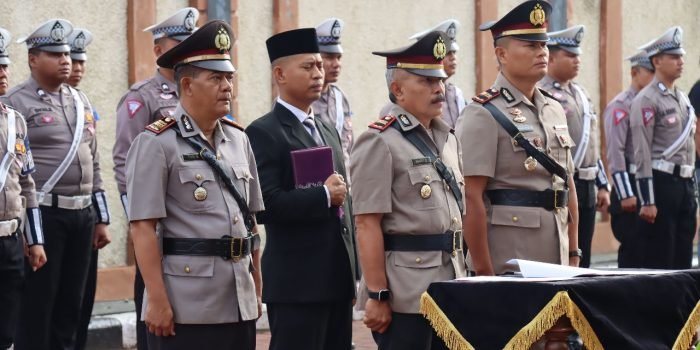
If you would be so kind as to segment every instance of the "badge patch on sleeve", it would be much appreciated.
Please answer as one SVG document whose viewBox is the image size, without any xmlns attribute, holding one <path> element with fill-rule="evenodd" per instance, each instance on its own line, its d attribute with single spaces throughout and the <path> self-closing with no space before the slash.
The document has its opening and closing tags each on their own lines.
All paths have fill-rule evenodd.
<svg viewBox="0 0 700 350">
<path fill-rule="evenodd" d="M 126 103 L 127 111 L 128 109 L 129 118 L 133 118 L 139 110 L 143 107 L 143 103 L 141 101 L 137 100 L 127 100 Z"/>
<path fill-rule="evenodd" d="M 18 140 L 18 144 L 16 146 L 16 150 L 18 146 L 21 141 L 23 143 L 24 157 L 17 157 L 20 158 L 24 158 L 21 164 L 21 176 L 25 176 L 34 172 L 35 171 L 35 167 L 29 143 L 29 139 L 27 137 L 22 141 Z"/>
<path fill-rule="evenodd" d="M 614 123 L 616 125 L 617 125 L 628 116 L 628 114 L 625 110 L 621 109 L 616 109 L 613 111 Z"/>
<path fill-rule="evenodd" d="M 645 127 L 646 126 L 654 119 L 655 113 L 654 109 L 650 107 L 644 107 L 646 108 L 642 108 L 642 114 Z"/>
</svg>

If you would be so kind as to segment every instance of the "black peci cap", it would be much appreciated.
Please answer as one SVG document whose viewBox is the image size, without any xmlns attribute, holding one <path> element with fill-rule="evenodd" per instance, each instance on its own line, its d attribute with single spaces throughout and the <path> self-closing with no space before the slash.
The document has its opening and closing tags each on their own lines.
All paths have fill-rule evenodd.
<svg viewBox="0 0 700 350">
<path fill-rule="evenodd" d="M 301 28 L 279 33 L 274 35 L 266 40 L 266 44 L 270 61 L 272 62 L 279 58 L 298 54 L 311 53 L 320 53 L 316 30 L 313 28 Z"/>
</svg>

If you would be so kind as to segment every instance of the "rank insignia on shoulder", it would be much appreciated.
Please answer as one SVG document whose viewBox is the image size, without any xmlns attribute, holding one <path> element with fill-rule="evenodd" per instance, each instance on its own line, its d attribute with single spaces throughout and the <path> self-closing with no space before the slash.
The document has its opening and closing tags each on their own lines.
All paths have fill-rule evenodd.
<svg viewBox="0 0 700 350">
<path fill-rule="evenodd" d="M 373 128 L 382 131 L 386 130 L 389 126 L 397 120 L 398 119 L 394 116 L 389 115 L 387 116 L 382 117 L 368 125 L 370 126 L 368 127 Z"/>
<path fill-rule="evenodd" d="M 559 101 L 559 98 L 558 98 L 552 94 L 548 91 L 544 89 L 540 88 L 537 89 L 545 96 L 556 100 Z M 560 97 L 561 99 L 561 96 Z"/>
<path fill-rule="evenodd" d="M 473 97 L 472 96 L 472 100 L 480 104 L 484 104 L 488 102 L 496 97 L 500 95 L 500 92 L 492 88 L 489 89 Z"/>
<path fill-rule="evenodd" d="M 223 123 L 234 127 L 242 131 L 245 131 L 245 128 L 240 124 L 228 118 L 224 117 L 223 117 L 219 120 Z"/>
<path fill-rule="evenodd" d="M 146 126 L 146 130 L 148 130 L 156 134 L 160 134 L 161 133 L 170 127 L 176 124 L 176 120 L 174 118 L 170 117 L 164 117 Z"/>
</svg>

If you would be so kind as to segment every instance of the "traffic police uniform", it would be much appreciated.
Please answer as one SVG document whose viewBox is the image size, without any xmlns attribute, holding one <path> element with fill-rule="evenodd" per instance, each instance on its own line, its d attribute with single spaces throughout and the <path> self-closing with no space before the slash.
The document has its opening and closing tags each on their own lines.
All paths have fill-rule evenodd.
<svg viewBox="0 0 700 350">
<path fill-rule="evenodd" d="M 458 120 L 460 119 L 461 114 L 466 106 L 466 102 L 462 90 L 450 81 L 445 81 L 445 100 L 443 107 L 442 119 L 452 128 L 456 128 Z M 450 41 L 448 45 L 448 54 L 453 52 L 456 54 L 459 50 L 459 45 L 457 44 L 456 37 L 460 23 L 455 19 L 449 19 L 442 22 L 436 26 L 430 29 L 415 34 L 409 39 L 414 39 L 419 40 L 427 34 L 434 31 L 440 31 L 445 32 Z M 393 107 L 393 103 L 389 103 L 381 109 L 380 116 L 388 115 L 390 111 Z"/>
<path fill-rule="evenodd" d="M 470 151 L 463 152 L 464 176 L 488 176 L 484 199 L 487 215 L 487 233 L 491 262 L 495 273 L 500 274 L 512 269 L 505 262 L 514 258 L 566 265 L 569 260 L 567 179 L 555 176 L 534 158 L 527 153 L 495 119 L 494 115 L 486 107 L 493 108 L 511 122 L 520 134 L 536 148 L 552 159 L 569 174 L 573 174 L 573 163 L 569 152 L 574 143 L 569 134 L 565 112 L 557 100 L 543 90 L 535 89 L 533 102 L 526 97 L 500 73 L 491 88 L 473 98 L 474 102 L 466 107 L 458 133 L 463 149 Z M 518 40 L 543 42 L 549 40 L 546 33 L 547 19 L 552 7 L 545 1 L 535 0 L 522 3 L 497 22 L 486 22 L 479 30 L 491 30 L 495 40 L 509 36 Z"/>
<path fill-rule="evenodd" d="M 115 177 L 124 209 L 128 214 L 128 203 L 127 199 L 125 165 L 127 153 L 137 135 L 142 132 L 144 127 L 163 117 L 172 116 L 178 103 L 178 99 L 175 82 L 167 79 L 157 70 L 151 78 L 133 84 L 130 89 L 121 99 L 117 106 L 115 142 L 112 152 Z M 180 10 L 160 23 L 150 26 L 143 30 L 152 32 L 154 41 L 166 37 L 180 42 L 188 37 L 196 28 L 196 23 L 199 16 L 199 11 L 191 6 Z M 134 285 L 134 295 L 137 317 L 137 346 L 139 350 L 147 350 L 145 325 L 140 319 L 144 284 L 139 270 L 137 266 Z"/>
<path fill-rule="evenodd" d="M 19 316 L 23 282 L 25 273 L 23 242 L 19 233 L 23 223 L 26 244 L 30 246 L 43 245 L 44 240 L 41 228 L 41 216 L 36 199 L 34 182 L 30 174 L 35 170 L 27 136 L 27 129 L 24 117 L 16 110 L 0 102 L 0 151 L 3 156 L 0 166 L 0 242 L 0 301 L 0 309 L 3 315 L 0 319 L 0 349 L 7 349 L 12 345 Z M 9 66 L 10 62 L 7 49 L 12 35 L 6 30 L 0 27 L 0 66 Z"/>
<path fill-rule="evenodd" d="M 162 267 L 165 286 L 174 315 L 176 336 L 158 337 L 152 333 L 148 334 L 149 348 L 164 349 L 191 349 L 195 347 L 225 349 L 252 349 L 255 345 L 255 321 L 258 317 L 255 287 L 251 272 L 252 262 L 250 253 L 258 247 L 258 235 L 252 235 L 253 217 L 246 215 L 247 209 L 252 213 L 264 210 L 254 156 L 248 139 L 240 126 L 224 118 L 219 119 L 215 128 L 213 147 L 207 145 L 196 122 L 179 103 L 173 116 L 165 116 L 146 127 L 146 131 L 137 136 L 127 156 L 127 190 L 130 196 L 129 217 L 131 221 L 158 219 L 163 252 Z M 230 48 L 233 42 L 233 33 L 225 22 L 217 20 L 208 23 L 158 59 L 159 66 L 170 69 L 180 64 L 190 64 L 203 69 L 222 72 L 235 72 L 230 62 Z M 242 206 L 225 183 L 230 180 L 246 206 Z M 142 316 L 147 307 L 147 299 L 145 295 Z M 191 140 L 200 144 L 194 149 Z"/>
<path fill-rule="evenodd" d="M 542 89 L 546 90 L 561 104 L 565 111 L 570 135 L 576 144 L 571 149 L 575 171 L 574 178 L 578 201 L 579 223 L 578 221 L 579 247 L 582 251 L 580 267 L 590 267 L 591 245 L 595 227 L 597 196 L 596 189 L 608 192 L 608 181 L 600 155 L 600 141 L 599 122 L 592 102 L 585 88 L 572 80 L 566 87 L 548 74 L 538 84 Z M 584 25 L 577 25 L 561 31 L 548 33 L 550 40 L 546 43 L 550 49 L 561 49 L 576 55 L 581 55 L 580 43 L 583 37 Z"/>
<path fill-rule="evenodd" d="M 75 349 L 79 350 L 85 348 L 88 328 L 92 313 L 96 291 L 98 256 L 98 250 L 93 248 L 84 292 L 80 318 L 76 334 Z M 70 54 L 72 62 L 79 61 L 87 61 L 87 56 L 86 47 L 93 41 L 93 36 L 91 32 L 86 29 L 80 28 L 74 28 L 67 40 L 70 46 Z M 92 106 L 90 108 L 95 121 L 100 120 L 96 111 Z M 76 85 L 75 89 L 80 91 Z"/>
<path fill-rule="evenodd" d="M 89 101 L 84 94 L 63 83 L 55 93 L 44 90 L 32 76 L 27 81 L 11 89 L 0 101 L 12 106 L 26 116 L 29 140 L 31 141 L 36 168 L 37 199 L 40 205 L 44 226 L 50 228 L 46 233 L 45 248 L 49 262 L 40 270 L 28 273 L 15 349 L 41 349 L 73 346 L 91 254 L 95 224 L 109 224 L 110 217 L 101 177 L 94 121 Z M 28 36 L 17 41 L 27 43 L 28 49 L 67 54 L 70 50 L 67 39 L 73 28 L 70 22 L 62 19 L 52 19 L 40 26 Z"/>
<path fill-rule="evenodd" d="M 380 349 L 430 349 L 432 331 L 423 317 L 419 315 L 419 298 L 432 282 L 449 280 L 467 275 L 462 250 L 463 182 L 460 145 L 450 126 L 441 118 L 432 119 L 430 129 L 426 129 L 415 116 L 398 105 L 394 105 L 388 114 L 370 125 L 370 129 L 359 137 L 352 153 L 351 174 L 355 180 L 352 191 L 354 214 L 383 213 L 381 227 L 384 235 L 385 265 L 388 287 L 391 292 L 392 321 L 386 333 L 373 333 Z M 404 69 L 413 74 L 430 77 L 447 78 L 441 63 L 447 52 L 448 36 L 443 32 L 436 31 L 427 34 L 412 45 L 394 50 L 372 53 L 387 58 L 387 69 Z M 367 287 L 361 282 L 358 304 L 362 307 L 366 304 Z M 430 153 L 424 154 L 408 137 L 418 137 Z M 445 166 L 445 173 L 441 175 L 436 159 Z M 450 182 L 443 175 L 449 175 Z"/>
<path fill-rule="evenodd" d="M 639 91 L 631 87 L 616 96 L 607 106 L 604 112 L 604 122 L 607 147 L 607 163 L 612 176 L 613 191 L 611 196 L 610 215 L 611 226 L 613 233 L 620 244 L 618 251 L 618 266 L 626 268 L 641 267 L 639 239 L 635 229 L 638 216 L 637 212 L 623 212 L 620 202 L 624 199 L 637 196 L 635 179 L 636 169 L 634 162 L 634 151 L 632 141 L 632 130 L 630 126 L 630 112 L 632 101 Z M 628 58 L 632 68 L 639 67 L 653 72 L 654 69 L 646 53 L 642 51 Z"/>
<path fill-rule="evenodd" d="M 341 89 L 335 84 L 329 84 L 328 89 L 322 93 L 320 98 L 312 104 L 313 115 L 336 129 L 341 137 L 341 142 L 346 168 L 349 168 L 350 151 L 352 148 L 354 140 L 352 125 L 352 114 L 347 97 Z M 323 53 L 342 54 L 343 50 L 340 44 L 340 40 L 344 24 L 343 20 L 336 18 L 330 18 L 325 20 L 320 24 L 316 28 L 319 45 L 319 51 Z"/>
<path fill-rule="evenodd" d="M 694 137 L 696 120 L 694 111 L 685 93 L 676 87 L 669 89 L 656 77 L 651 83 L 639 92 L 632 102 L 630 126 L 632 131 L 639 198 L 642 206 L 656 205 L 658 212 L 654 224 L 639 219 L 639 234 L 644 242 L 643 267 L 652 268 L 685 269 L 692 267 L 692 243 L 695 232 L 697 203 L 694 196 L 695 186 L 693 177 L 695 154 L 695 146 Z M 686 51 L 681 47 L 682 31 L 680 27 L 672 27 L 659 38 L 642 47 L 646 52 L 650 59 L 659 54 L 683 55 Z"/>
</svg>

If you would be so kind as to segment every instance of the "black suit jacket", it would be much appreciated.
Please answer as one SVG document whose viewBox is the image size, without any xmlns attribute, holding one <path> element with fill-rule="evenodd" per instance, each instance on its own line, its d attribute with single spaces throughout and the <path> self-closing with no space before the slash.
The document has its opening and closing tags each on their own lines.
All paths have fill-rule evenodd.
<svg viewBox="0 0 700 350">
<path fill-rule="evenodd" d="M 265 212 L 257 213 L 258 222 L 265 225 L 266 241 L 262 258 L 263 302 L 270 303 L 323 302 L 348 300 L 354 297 L 354 283 L 356 256 L 352 224 L 352 211 L 348 194 L 344 207 L 346 217 L 342 221 L 337 215 L 337 207 L 328 208 L 327 196 L 323 186 L 295 190 L 290 151 L 314 147 L 315 143 L 306 129 L 291 111 L 277 102 L 271 112 L 254 121 L 246 130 L 256 159 L 265 208 Z M 336 130 L 317 120 L 317 128 L 325 143 L 332 148 L 335 171 L 346 176 L 340 139 Z"/>
</svg>

